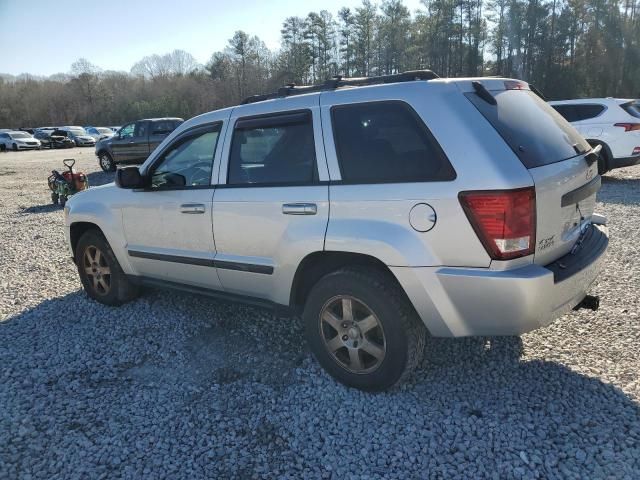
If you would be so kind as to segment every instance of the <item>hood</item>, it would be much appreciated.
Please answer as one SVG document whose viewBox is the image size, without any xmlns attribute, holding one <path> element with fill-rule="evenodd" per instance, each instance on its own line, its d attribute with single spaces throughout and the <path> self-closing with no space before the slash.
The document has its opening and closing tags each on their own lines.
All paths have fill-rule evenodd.
<svg viewBox="0 0 640 480">
<path fill-rule="evenodd" d="M 71 209 L 77 204 L 87 202 L 100 202 L 103 195 L 107 195 L 111 192 L 118 189 L 114 182 L 97 186 L 93 186 L 85 190 L 78 192 L 68 199 L 67 204 Z"/>
</svg>

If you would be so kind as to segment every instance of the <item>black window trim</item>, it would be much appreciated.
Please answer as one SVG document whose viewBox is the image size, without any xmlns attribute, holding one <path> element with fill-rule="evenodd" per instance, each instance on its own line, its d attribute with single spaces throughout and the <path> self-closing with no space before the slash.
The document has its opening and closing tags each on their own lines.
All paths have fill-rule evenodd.
<svg viewBox="0 0 640 480">
<path fill-rule="evenodd" d="M 410 104 L 403 100 L 372 100 L 368 101 L 362 101 L 332 105 L 330 109 L 331 123 L 331 127 L 337 163 L 340 173 L 340 180 L 331 180 L 330 185 L 368 185 L 391 184 L 399 184 L 399 185 L 412 184 L 450 182 L 455 181 L 457 177 L 457 173 L 453 165 L 444 151 L 440 144 L 420 116 Z M 414 181 L 410 182 L 393 180 L 348 181 L 343 179 L 343 172 L 340 158 L 335 126 L 335 111 L 341 108 L 347 108 L 353 106 L 371 105 L 372 104 L 390 104 L 399 105 L 407 111 L 416 120 L 418 124 L 433 143 L 437 152 L 449 165 L 453 174 L 451 178 L 446 180 L 439 179 Z"/>
<path fill-rule="evenodd" d="M 200 134 L 209 133 L 214 131 L 216 127 L 219 127 L 219 133 L 214 147 L 212 165 L 212 174 L 215 166 L 215 159 L 218 147 L 220 144 L 220 137 L 222 134 L 223 121 L 215 121 L 204 124 L 197 125 L 189 128 L 182 132 L 160 151 L 152 163 L 145 170 L 144 175 L 150 178 L 158 164 L 163 160 L 165 154 L 171 149 L 176 146 L 181 142 Z M 150 186 L 138 191 L 152 192 L 163 191 L 186 190 L 209 189 L 216 188 L 216 185 L 212 184 L 210 177 L 208 185 L 168 187 L 155 188 Z"/>
<path fill-rule="evenodd" d="M 302 109 L 279 111 L 246 116 L 237 118 L 227 135 L 230 135 L 230 145 L 227 153 L 226 172 L 225 179 L 226 183 L 217 185 L 216 188 L 274 188 L 304 186 L 311 186 L 328 185 L 329 182 L 319 180 L 318 162 L 315 137 L 313 113 L 310 108 L 302 108 Z M 311 182 L 285 182 L 263 183 L 251 183 L 233 184 L 229 183 L 229 174 L 231 167 L 231 153 L 233 150 L 233 143 L 236 130 L 240 130 L 258 128 L 266 128 L 281 125 L 283 126 L 303 123 L 308 119 L 310 123 L 313 139 L 313 178 Z"/>
</svg>

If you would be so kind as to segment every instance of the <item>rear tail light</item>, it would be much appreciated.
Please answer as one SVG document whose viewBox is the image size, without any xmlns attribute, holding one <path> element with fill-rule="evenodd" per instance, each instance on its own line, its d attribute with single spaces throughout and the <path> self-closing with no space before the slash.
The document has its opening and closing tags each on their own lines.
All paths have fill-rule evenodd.
<svg viewBox="0 0 640 480">
<path fill-rule="evenodd" d="M 640 130 L 640 123 L 617 123 L 613 126 L 624 128 L 625 132 L 634 131 Z"/>
<path fill-rule="evenodd" d="M 633 149 L 632 154 L 633 155 L 635 155 L 640 154 L 640 146 L 637 146 Z"/>
<path fill-rule="evenodd" d="M 504 81 L 505 90 L 521 90 L 526 89 L 527 85 L 523 82 L 522 82 L 515 80 L 508 80 Z"/>
<path fill-rule="evenodd" d="M 533 186 L 519 189 L 507 190 L 472 191 L 459 193 L 459 198 L 462 206 L 472 226 L 491 258 L 497 260 L 506 260 L 521 257 L 534 253 L 535 248 L 536 216 L 535 191 Z"/>
</svg>

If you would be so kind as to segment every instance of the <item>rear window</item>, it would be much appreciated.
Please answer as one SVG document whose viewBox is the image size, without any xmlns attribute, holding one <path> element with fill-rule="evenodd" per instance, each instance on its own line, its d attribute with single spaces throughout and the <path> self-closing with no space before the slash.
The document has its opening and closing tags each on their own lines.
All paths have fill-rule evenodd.
<svg viewBox="0 0 640 480">
<path fill-rule="evenodd" d="M 621 105 L 622 108 L 629 114 L 637 118 L 640 118 L 640 102 L 638 101 L 634 101 L 632 102 L 626 103 Z"/>
<path fill-rule="evenodd" d="M 491 92 L 498 104 L 492 105 L 481 98 L 475 93 L 466 93 L 467 97 L 496 130 L 527 168 L 534 168 L 558 162 L 588 152 L 591 147 L 569 123 L 557 112 L 530 90 L 505 90 Z"/>
</svg>

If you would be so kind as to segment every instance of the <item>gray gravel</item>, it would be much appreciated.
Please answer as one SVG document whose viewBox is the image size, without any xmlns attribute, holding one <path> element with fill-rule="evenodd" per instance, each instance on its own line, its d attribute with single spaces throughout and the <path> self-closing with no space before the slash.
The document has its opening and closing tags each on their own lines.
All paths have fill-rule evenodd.
<svg viewBox="0 0 640 480">
<path fill-rule="evenodd" d="M 606 270 L 593 290 L 603 297 L 600 311 L 571 313 L 548 327 L 519 338 L 430 340 L 423 365 L 411 382 L 392 392 L 372 396 L 336 384 L 316 365 L 303 341 L 300 321 L 276 317 L 271 313 L 185 294 L 151 291 L 122 308 L 109 308 L 88 300 L 82 291 L 63 239 L 61 211 L 48 205 L 46 174 L 72 152 L 95 185 L 109 180 L 109 175 L 98 173 L 92 149 L 67 152 L 0 153 L 0 478 L 367 478 L 599 478 L 640 479 L 640 404 L 639 313 L 640 166 L 618 171 L 605 178 L 598 208 L 609 217 L 612 237 Z"/>
</svg>

